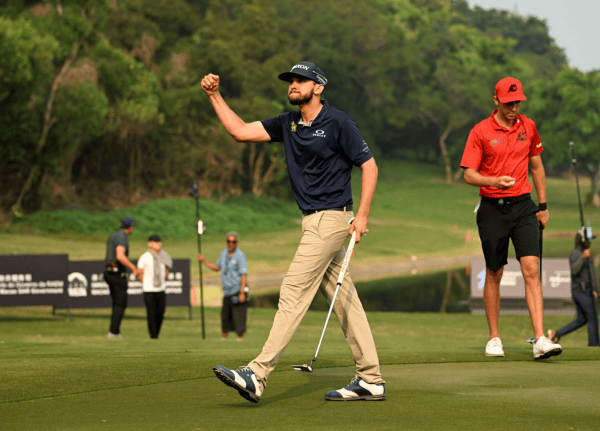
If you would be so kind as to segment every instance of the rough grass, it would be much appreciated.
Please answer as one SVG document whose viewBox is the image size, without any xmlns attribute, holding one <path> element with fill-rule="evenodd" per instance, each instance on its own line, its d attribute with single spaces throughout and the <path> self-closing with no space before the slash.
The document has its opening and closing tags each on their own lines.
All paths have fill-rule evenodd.
<svg viewBox="0 0 600 431">
<path fill-rule="evenodd" d="M 387 261 L 402 259 L 471 253 L 480 249 L 473 210 L 478 201 L 478 189 L 461 181 L 450 186 L 443 181 L 443 167 L 394 161 L 379 161 L 379 181 L 369 220 L 369 233 L 358 245 L 353 261 Z M 195 259 L 197 250 L 195 201 L 189 197 L 176 200 L 155 201 L 133 208 L 97 214 L 80 211 L 41 212 L 27 216 L 22 220 L 0 230 L 0 254 L 27 253 L 68 253 L 72 260 L 95 260 L 104 258 L 106 237 L 117 228 L 120 217 L 131 213 L 139 224 L 130 238 L 131 256 L 136 258 L 145 251 L 148 235 L 155 233 L 162 235 L 164 248 L 174 257 Z M 295 203 L 251 196 L 231 197 L 223 203 L 201 200 L 201 217 L 209 230 L 202 236 L 202 251 L 210 259 L 215 259 L 225 245 L 224 238 L 226 231 L 235 230 L 241 234 L 240 246 L 247 255 L 251 272 L 286 270 L 294 254 L 300 235 L 300 214 Z M 544 244 L 544 257 L 566 257 L 573 247 L 572 237 L 551 238 L 552 234 L 565 233 L 573 235 L 580 226 L 575 180 L 562 178 L 548 178 L 547 183 L 548 203 L 551 217 Z M 600 209 L 585 206 L 584 216 L 591 219 L 592 226 L 600 226 Z M 353 176 L 354 201 L 359 202 L 360 172 L 357 168 Z M 581 178 L 582 194 L 589 192 L 589 180 Z M 192 265 L 192 279 L 198 278 L 197 265 Z M 465 240 L 468 232 L 473 240 L 467 244 Z"/>
</svg>

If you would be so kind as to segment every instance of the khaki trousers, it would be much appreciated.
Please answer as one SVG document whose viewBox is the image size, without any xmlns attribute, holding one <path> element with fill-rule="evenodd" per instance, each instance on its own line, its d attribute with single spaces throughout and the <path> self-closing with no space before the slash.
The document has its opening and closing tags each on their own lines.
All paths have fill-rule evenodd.
<svg viewBox="0 0 600 431">
<path fill-rule="evenodd" d="M 348 239 L 349 221 L 353 215 L 352 212 L 331 211 L 323 211 L 303 217 L 302 224 L 302 236 L 298 249 L 281 286 L 279 304 L 269 336 L 260 355 L 248 364 L 254 371 L 258 380 L 264 387 L 269 374 L 275 367 L 281 354 L 293 336 L 318 290 L 324 294 L 330 304 L 333 297 L 345 253 L 344 242 Z M 385 383 L 381 376 L 377 352 L 368 321 L 348 272 L 346 270 L 333 310 L 341 326 L 354 358 L 357 368 L 357 375 L 368 383 Z"/>
</svg>

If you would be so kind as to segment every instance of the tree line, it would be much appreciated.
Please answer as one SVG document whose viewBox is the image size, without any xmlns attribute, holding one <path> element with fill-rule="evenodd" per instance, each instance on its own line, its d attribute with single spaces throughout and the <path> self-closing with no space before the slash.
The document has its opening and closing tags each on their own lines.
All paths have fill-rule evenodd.
<svg viewBox="0 0 600 431">
<path fill-rule="evenodd" d="M 1 212 L 14 214 L 46 208 L 77 206 L 107 209 L 140 202 L 151 197 L 185 195 L 194 177 L 199 179 L 202 197 L 244 193 L 288 197 L 287 175 L 282 145 L 275 143 L 236 143 L 221 127 L 199 83 L 207 72 L 219 74 L 224 98 L 245 121 L 264 119 L 294 109 L 287 101 L 285 84 L 276 77 L 301 59 L 319 64 L 329 79 L 324 98 L 353 117 L 376 155 L 445 165 L 447 182 L 455 181 L 460 174 L 458 165 L 469 129 L 493 111 L 493 87 L 498 80 L 508 75 L 521 79 L 528 99 L 521 111 L 536 121 L 546 149 L 544 160 L 551 173 L 570 169 L 569 141 L 575 141 L 581 170 L 595 179 L 595 199 L 600 165 L 600 72 L 583 73 L 568 67 L 564 52 L 549 35 L 546 21 L 501 10 L 472 8 L 463 0 L 306 0 L 300 4 L 290 0 L 6 0 L 0 7 L 0 123 Z"/>
</svg>

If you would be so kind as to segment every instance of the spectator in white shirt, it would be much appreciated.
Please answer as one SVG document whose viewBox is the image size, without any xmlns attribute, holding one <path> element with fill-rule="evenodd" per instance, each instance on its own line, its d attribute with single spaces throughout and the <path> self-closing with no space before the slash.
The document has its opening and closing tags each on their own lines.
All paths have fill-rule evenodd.
<svg viewBox="0 0 600 431">
<path fill-rule="evenodd" d="M 159 334 L 163 320 L 166 306 L 166 286 L 165 281 L 167 276 L 173 265 L 172 259 L 162 248 L 162 243 L 161 238 L 157 235 L 150 235 L 148 242 L 149 250 L 144 253 L 139 259 L 137 265 L 140 270 L 138 278 L 142 283 L 144 300 L 147 311 L 148 330 L 151 338 L 156 339 Z"/>
</svg>

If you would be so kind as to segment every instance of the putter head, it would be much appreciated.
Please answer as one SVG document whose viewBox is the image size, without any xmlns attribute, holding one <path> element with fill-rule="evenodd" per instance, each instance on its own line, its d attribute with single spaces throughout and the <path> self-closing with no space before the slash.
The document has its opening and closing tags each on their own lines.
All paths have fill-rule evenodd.
<svg viewBox="0 0 600 431">
<path fill-rule="evenodd" d="M 526 342 L 531 344 L 535 343 L 535 336 L 533 337 L 529 338 L 531 339 L 526 340 Z"/>
<path fill-rule="evenodd" d="M 303 364 L 301 365 L 293 365 L 291 366 L 295 369 L 293 370 L 308 372 L 312 373 L 313 370 L 311 365 Z"/>
</svg>

